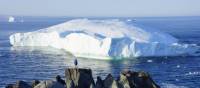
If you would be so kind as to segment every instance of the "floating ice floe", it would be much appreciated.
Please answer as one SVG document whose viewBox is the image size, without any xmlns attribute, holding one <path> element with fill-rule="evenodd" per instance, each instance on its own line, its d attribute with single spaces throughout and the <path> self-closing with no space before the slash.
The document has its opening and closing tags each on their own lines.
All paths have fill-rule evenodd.
<svg viewBox="0 0 200 88">
<path fill-rule="evenodd" d="M 151 59 L 148 60 L 146 61 L 150 63 L 153 62 L 153 60 L 149 60 Z"/>
<path fill-rule="evenodd" d="M 8 22 L 15 22 L 15 18 L 12 16 L 11 15 L 8 19 Z"/>
<path fill-rule="evenodd" d="M 185 86 L 178 86 L 174 84 L 162 83 L 161 87 L 164 88 L 189 88 Z"/>
<path fill-rule="evenodd" d="M 144 26 L 139 25 L 135 23 L 131 24 L 127 24 L 125 21 L 117 20 L 98 20 L 78 19 L 74 19 L 76 20 L 71 20 L 57 25 L 46 28 L 31 32 L 23 33 L 16 33 L 10 36 L 10 44 L 14 46 L 47 46 L 65 50 L 70 52 L 76 56 L 80 57 L 99 58 L 107 59 L 111 57 L 121 57 L 125 58 L 134 57 L 138 57 L 159 56 L 172 56 L 187 55 L 191 55 L 195 53 L 198 49 L 196 45 L 179 44 L 179 40 L 170 35 L 154 29 L 148 28 Z"/>
</svg>

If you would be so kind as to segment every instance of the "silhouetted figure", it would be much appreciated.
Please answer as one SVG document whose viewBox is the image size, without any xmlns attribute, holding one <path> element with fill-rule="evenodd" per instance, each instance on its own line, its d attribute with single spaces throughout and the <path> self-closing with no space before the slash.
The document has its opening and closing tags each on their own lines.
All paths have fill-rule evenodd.
<svg viewBox="0 0 200 88">
<path fill-rule="evenodd" d="M 75 57 L 74 64 L 76 68 L 78 64 L 78 61 Z"/>
<path fill-rule="evenodd" d="M 62 79 L 61 78 L 58 74 L 56 77 L 56 81 L 64 85 L 66 85 L 65 81 Z"/>
</svg>

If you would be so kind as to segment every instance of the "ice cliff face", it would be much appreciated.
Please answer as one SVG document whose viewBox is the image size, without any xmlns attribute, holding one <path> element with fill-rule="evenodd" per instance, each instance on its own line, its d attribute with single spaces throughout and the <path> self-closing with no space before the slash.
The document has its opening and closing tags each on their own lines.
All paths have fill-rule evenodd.
<svg viewBox="0 0 200 88">
<path fill-rule="evenodd" d="M 172 36 L 154 29 L 144 28 L 146 27 L 139 26 L 135 24 L 130 25 L 123 21 L 117 20 L 96 20 L 80 19 L 76 19 L 78 20 L 73 20 L 47 28 L 41 29 L 37 31 L 25 33 L 17 33 L 10 36 L 10 41 L 11 45 L 16 46 L 48 46 L 53 47 L 59 49 L 63 49 L 70 52 L 76 56 L 87 57 L 99 58 L 106 57 L 129 57 L 150 56 L 176 56 L 184 54 L 190 54 L 196 52 L 194 46 L 185 44 L 178 44 L 178 40 Z"/>
</svg>

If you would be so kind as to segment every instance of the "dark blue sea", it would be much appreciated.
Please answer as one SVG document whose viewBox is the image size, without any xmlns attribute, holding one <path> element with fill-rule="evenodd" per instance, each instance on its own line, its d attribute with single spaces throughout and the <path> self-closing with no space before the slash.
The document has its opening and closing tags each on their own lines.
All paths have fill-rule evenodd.
<svg viewBox="0 0 200 88">
<path fill-rule="evenodd" d="M 56 75 L 60 75 L 64 77 L 64 70 L 65 68 L 73 66 L 73 59 L 71 55 L 61 50 L 54 49 L 49 47 L 12 47 L 9 42 L 9 36 L 14 33 L 19 32 L 27 32 L 36 30 L 58 24 L 74 18 L 60 17 L 61 18 L 51 17 L 25 17 L 23 22 L 18 21 L 11 23 L 4 21 L 0 21 L 0 87 L 5 87 L 6 84 L 13 83 L 18 80 L 22 80 L 29 81 L 36 79 L 41 80 L 54 79 Z M 121 60 L 101 60 L 86 58 L 78 58 L 79 62 L 79 67 L 90 68 L 93 70 L 93 75 L 95 79 L 98 74 L 104 78 L 108 73 L 110 73 L 117 78 L 120 71 L 124 69 L 129 69 L 138 71 L 142 70 L 147 71 L 158 84 L 163 88 L 200 88 L 200 56 L 188 56 L 166 57 L 150 57 L 136 58 L 132 58 Z M 200 45 L 200 17 L 148 17 L 144 18 L 113 18 L 116 19 L 126 20 L 129 19 L 134 19 L 134 21 L 142 25 L 157 29 L 170 34 L 179 39 L 183 43 Z M 112 18 L 88 18 L 91 19 L 114 19 Z"/>
</svg>

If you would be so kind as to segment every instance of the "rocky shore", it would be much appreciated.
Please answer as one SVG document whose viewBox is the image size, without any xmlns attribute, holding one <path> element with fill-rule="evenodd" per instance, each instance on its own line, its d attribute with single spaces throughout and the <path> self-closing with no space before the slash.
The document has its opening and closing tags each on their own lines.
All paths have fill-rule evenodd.
<svg viewBox="0 0 200 88">
<path fill-rule="evenodd" d="M 110 74 L 108 74 L 106 78 L 103 81 L 102 79 L 99 75 L 97 78 L 97 81 L 95 82 L 92 75 L 92 71 L 91 69 L 77 68 L 69 68 L 65 69 L 65 76 L 64 81 L 59 75 L 57 76 L 55 81 L 51 80 L 40 81 L 38 80 L 33 80 L 31 84 L 28 83 L 24 81 L 18 81 L 14 84 L 9 84 L 4 88 L 160 88 L 152 79 L 148 73 L 143 71 L 137 72 L 126 70 L 121 72 L 119 77 L 116 79 Z"/>
</svg>

